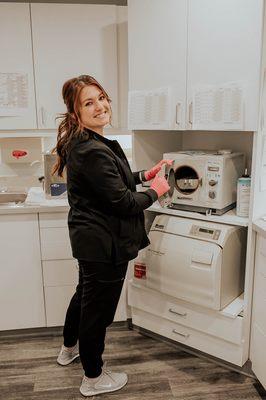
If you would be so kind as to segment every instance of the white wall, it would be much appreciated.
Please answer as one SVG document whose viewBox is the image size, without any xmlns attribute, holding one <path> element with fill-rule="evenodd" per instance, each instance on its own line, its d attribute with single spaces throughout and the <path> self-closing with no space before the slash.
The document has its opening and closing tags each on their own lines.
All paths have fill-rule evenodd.
<svg viewBox="0 0 266 400">
<path fill-rule="evenodd" d="M 246 166 L 250 175 L 251 171 L 252 152 L 253 142 L 253 132 L 237 132 L 233 131 L 229 132 L 224 131 L 224 132 L 196 131 L 187 131 L 183 132 L 182 139 L 182 147 L 184 150 L 193 149 L 191 150 L 198 149 L 215 150 L 226 149 L 230 149 L 235 152 L 243 152 L 246 156 Z"/>
<path fill-rule="evenodd" d="M 42 186 L 38 179 L 38 178 L 44 174 L 43 168 L 42 149 L 42 138 L 10 138 L 0 139 L 0 190 L 8 189 L 9 190 L 19 190 L 26 191 L 33 186 Z M 30 157 L 26 162 L 20 162 L 24 160 L 18 160 L 14 159 L 9 161 L 9 154 L 11 150 L 28 150 Z"/>
</svg>

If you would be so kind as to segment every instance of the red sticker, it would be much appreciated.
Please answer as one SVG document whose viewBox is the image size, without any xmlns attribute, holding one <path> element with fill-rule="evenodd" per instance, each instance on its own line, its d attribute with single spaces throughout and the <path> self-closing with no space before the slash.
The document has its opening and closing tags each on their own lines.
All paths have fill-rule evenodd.
<svg viewBox="0 0 266 400">
<path fill-rule="evenodd" d="M 28 154 L 27 151 L 23 150 L 13 150 L 12 152 L 12 156 L 18 159 L 27 155 Z"/>
</svg>

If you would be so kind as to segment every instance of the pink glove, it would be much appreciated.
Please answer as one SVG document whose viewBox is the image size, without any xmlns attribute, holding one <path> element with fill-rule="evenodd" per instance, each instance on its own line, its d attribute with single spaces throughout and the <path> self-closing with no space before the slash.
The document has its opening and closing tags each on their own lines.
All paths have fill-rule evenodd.
<svg viewBox="0 0 266 400">
<path fill-rule="evenodd" d="M 155 176 L 161 169 L 164 164 L 171 165 L 172 165 L 173 161 L 174 160 L 161 160 L 161 161 L 149 170 L 145 171 L 144 174 L 146 181 L 148 181 L 154 178 Z"/>
<path fill-rule="evenodd" d="M 158 198 L 170 190 L 170 187 L 168 183 L 164 177 L 159 176 L 155 176 L 155 177 L 150 187 L 152 189 L 157 193 L 158 197 Z"/>
</svg>

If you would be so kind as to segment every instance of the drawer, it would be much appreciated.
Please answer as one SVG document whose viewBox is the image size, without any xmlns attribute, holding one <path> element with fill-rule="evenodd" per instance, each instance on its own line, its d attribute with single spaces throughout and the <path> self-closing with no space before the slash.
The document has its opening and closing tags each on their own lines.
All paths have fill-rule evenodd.
<svg viewBox="0 0 266 400">
<path fill-rule="evenodd" d="M 242 331 L 243 317 L 237 317 L 233 318 L 222 315 L 217 311 L 209 310 L 203 307 L 194 305 L 175 299 L 174 298 L 136 284 L 132 281 L 130 281 L 128 289 L 128 302 L 130 306 L 138 309 L 180 324 L 184 326 L 189 327 L 236 344 L 240 344 L 242 340 Z"/>
<path fill-rule="evenodd" d="M 132 320 L 133 324 L 170 339 L 219 358 L 231 363 L 241 366 L 243 365 L 243 350 L 242 346 L 234 344 L 193 329 L 145 312 L 141 310 L 133 308 L 132 311 Z"/>
<path fill-rule="evenodd" d="M 46 319 L 47 327 L 58 326 L 63 326 L 64 324 L 66 312 L 67 308 L 72 297 L 75 292 L 75 286 L 55 286 L 51 287 L 45 287 L 44 290 L 45 297 Z"/>
<path fill-rule="evenodd" d="M 59 227 L 66 227 L 68 226 L 67 221 L 68 217 L 68 213 L 64 212 L 58 212 L 54 213 L 40 213 L 39 216 L 39 220 L 40 228 Z"/>
<path fill-rule="evenodd" d="M 42 262 L 43 272 L 43 276 L 44 286 L 49 286 L 72 285 L 76 285 L 78 281 L 78 264 L 76 260 L 72 259 L 70 260 L 60 260 L 44 261 Z"/>
<path fill-rule="evenodd" d="M 72 297 L 76 290 L 76 286 L 70 285 L 62 285 L 58 286 L 44 286 L 46 315 L 47 327 L 58 326 L 63 326 L 64 324 L 66 312 L 67 308 Z M 127 319 L 126 294 L 126 286 L 124 285 L 118 304 L 114 318 L 114 321 L 126 321 Z"/>
<path fill-rule="evenodd" d="M 72 253 L 69 236 L 68 227 L 51 227 L 49 228 L 41 228 L 40 231 L 41 250 L 42 260 L 54 260 L 59 259 L 63 260 L 68 259 L 72 259 Z"/>
</svg>

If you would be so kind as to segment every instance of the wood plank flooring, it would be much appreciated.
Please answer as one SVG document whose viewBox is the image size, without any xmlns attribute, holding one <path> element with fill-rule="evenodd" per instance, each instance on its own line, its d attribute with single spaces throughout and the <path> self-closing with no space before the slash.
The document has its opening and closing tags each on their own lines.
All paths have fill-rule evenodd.
<svg viewBox="0 0 266 400">
<path fill-rule="evenodd" d="M 175 348 L 171 345 L 140 334 L 125 327 L 113 326 L 108 331 L 104 357 L 108 364 L 108 368 L 117 371 L 126 371 L 129 377 L 128 384 L 120 391 L 95 397 L 100 400 L 214 400 L 244 400 L 266 399 L 265 392 L 256 380 Z M 56 358 L 62 342 L 62 336 L 52 333 L 48 335 L 35 334 L 30 336 L 26 335 L 0 337 L 0 400 L 7 400 L 76 400 L 85 398 L 78 392 L 83 372 L 79 360 L 65 367 L 57 365 Z"/>
</svg>

